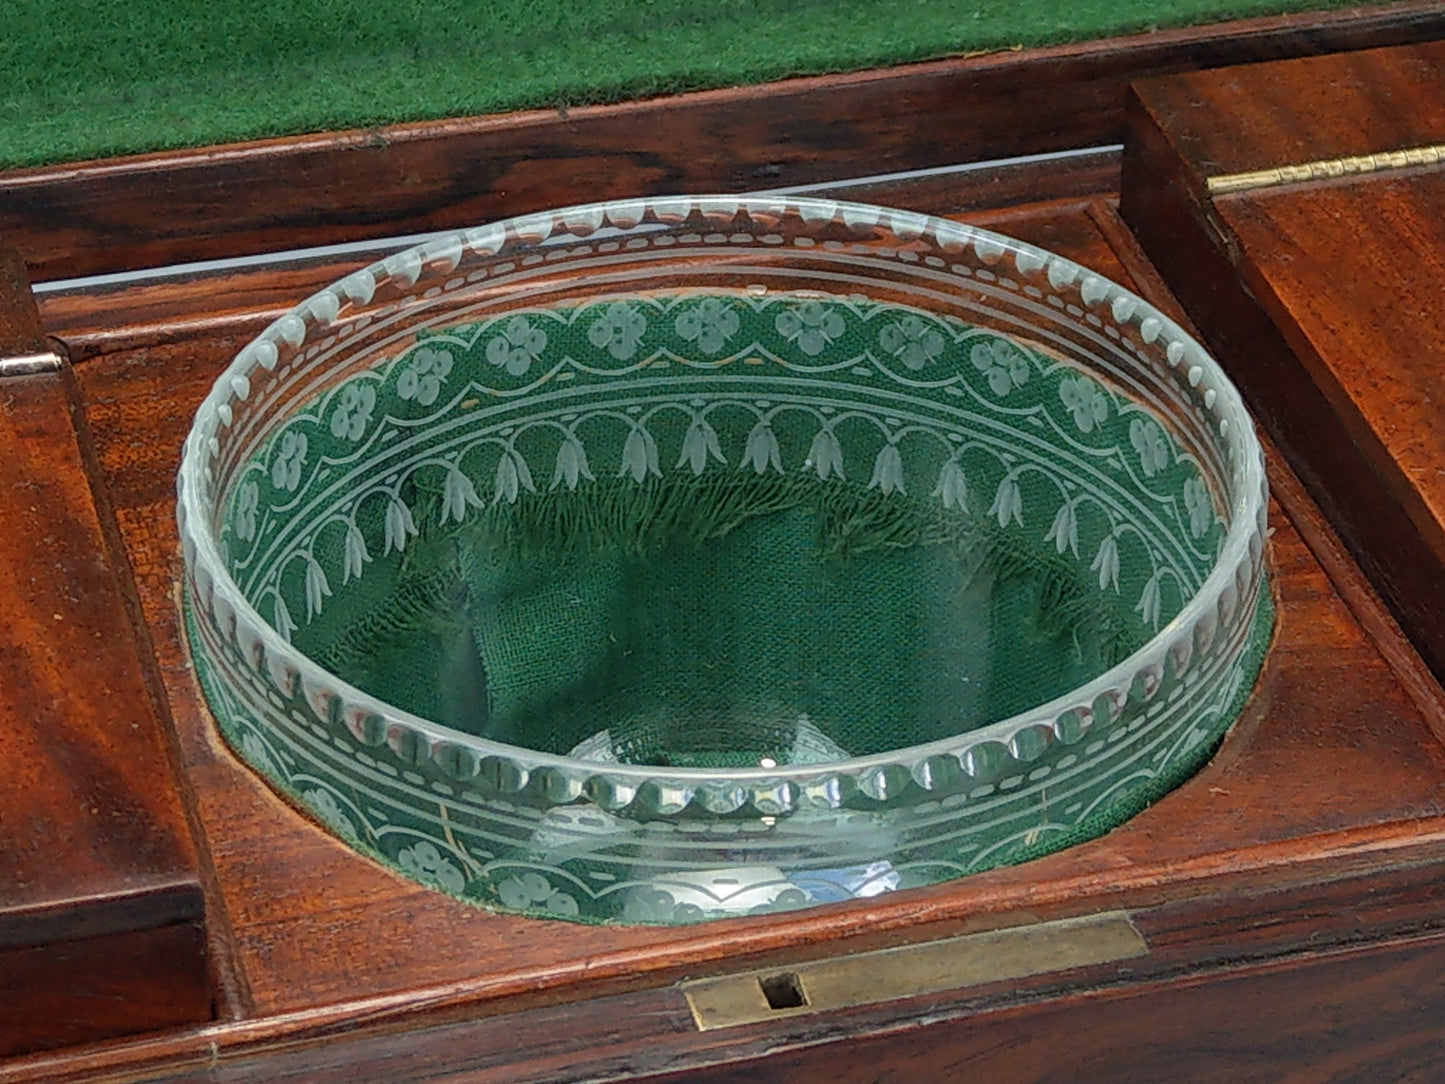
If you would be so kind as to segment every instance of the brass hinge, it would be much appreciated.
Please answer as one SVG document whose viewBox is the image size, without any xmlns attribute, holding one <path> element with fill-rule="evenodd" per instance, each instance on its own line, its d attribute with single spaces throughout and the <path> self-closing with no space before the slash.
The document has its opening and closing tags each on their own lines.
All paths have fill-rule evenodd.
<svg viewBox="0 0 1445 1084">
<path fill-rule="evenodd" d="M 1263 188 L 1350 176 L 1370 174 L 1411 167 L 1435 165 L 1445 161 L 1445 143 L 1372 154 L 1321 160 L 1254 171 L 1215 176 L 1207 179 L 1207 192 L 1212 196 Z"/>
</svg>

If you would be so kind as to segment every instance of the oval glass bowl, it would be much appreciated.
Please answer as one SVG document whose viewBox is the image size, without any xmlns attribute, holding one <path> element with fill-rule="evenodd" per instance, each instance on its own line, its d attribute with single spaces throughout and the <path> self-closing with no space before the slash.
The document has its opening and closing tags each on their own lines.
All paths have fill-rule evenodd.
<svg viewBox="0 0 1445 1084">
<path fill-rule="evenodd" d="M 1195 341 L 1141 298 L 1064 258 L 978 229 L 916 214 L 827 201 L 675 197 L 578 207 L 446 235 L 353 274 L 294 308 L 243 349 L 197 413 L 178 481 L 190 643 L 203 688 L 225 740 L 256 771 L 348 844 L 416 880 L 489 908 L 588 921 L 678 923 L 870 896 L 1022 860 L 1107 831 L 1182 781 L 1208 758 L 1248 695 L 1270 637 L 1272 614 L 1263 569 L 1266 492 L 1260 449 L 1236 391 Z"/>
</svg>

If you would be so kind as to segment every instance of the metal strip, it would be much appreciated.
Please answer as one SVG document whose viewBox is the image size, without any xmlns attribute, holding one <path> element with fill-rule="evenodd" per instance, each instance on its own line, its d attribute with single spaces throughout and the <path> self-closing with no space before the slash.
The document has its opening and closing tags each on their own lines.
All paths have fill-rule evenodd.
<svg viewBox="0 0 1445 1084">
<path fill-rule="evenodd" d="M 53 352 L 43 352 L 34 354 L 0 357 L 0 378 L 56 372 L 61 370 L 63 362 L 60 356 Z"/>
<path fill-rule="evenodd" d="M 1305 182 L 1376 173 L 1412 167 L 1436 165 L 1445 160 L 1445 143 L 1380 153 L 1314 161 L 1262 170 L 1214 176 L 1207 179 L 1208 193 L 1212 196 Z"/>
<path fill-rule="evenodd" d="M 1024 926 L 783 967 L 680 983 L 698 1029 L 704 1031 L 858 1006 L 1140 957 L 1149 953 L 1148 945 L 1125 912 L 1108 913 Z"/>
</svg>

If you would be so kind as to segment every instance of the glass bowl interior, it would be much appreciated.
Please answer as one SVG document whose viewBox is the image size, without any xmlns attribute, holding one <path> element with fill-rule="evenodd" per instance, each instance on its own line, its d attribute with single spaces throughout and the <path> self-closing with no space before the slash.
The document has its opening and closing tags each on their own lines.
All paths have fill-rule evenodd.
<svg viewBox="0 0 1445 1084">
<path fill-rule="evenodd" d="M 1236 392 L 1194 341 L 1140 298 L 1067 260 L 980 230 L 904 212 L 832 202 L 677 198 L 575 208 L 445 236 L 353 275 L 297 307 L 244 349 L 198 414 L 178 482 L 195 655 L 222 733 L 252 766 L 355 845 L 420 880 L 489 906 L 593 920 L 681 921 L 865 895 L 1027 857 L 1110 827 L 1188 775 L 1217 743 L 1260 662 L 1270 616 L 1262 569 L 1265 488 L 1258 445 Z"/>
</svg>

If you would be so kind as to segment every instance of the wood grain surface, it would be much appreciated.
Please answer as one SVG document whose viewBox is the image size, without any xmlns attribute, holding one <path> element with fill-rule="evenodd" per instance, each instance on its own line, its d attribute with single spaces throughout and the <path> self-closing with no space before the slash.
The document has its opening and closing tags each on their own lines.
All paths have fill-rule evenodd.
<svg viewBox="0 0 1445 1084">
<path fill-rule="evenodd" d="M 140 925 L 124 932 L 0 951 L 0 1057 L 78 1045 L 201 1022 L 209 1018 L 211 994 L 207 973 L 205 929 L 192 904 L 191 914 L 159 926 Z M 150 919 L 155 918 L 156 900 L 147 900 Z"/>
<path fill-rule="evenodd" d="M 29 287 L 26 264 L 19 251 L 13 248 L 0 246 L 0 358 L 38 354 L 48 349 L 34 297 Z"/>
<path fill-rule="evenodd" d="M 1256 190 L 1208 199 L 1205 178 L 1229 171 L 1445 142 L 1445 43 L 1222 71 L 1139 87 L 1123 192 L 1123 213 L 1261 415 L 1438 674 L 1445 669 L 1445 474 L 1445 401 L 1440 398 L 1440 346 L 1445 334 L 1445 170 L 1425 168 Z"/>
<path fill-rule="evenodd" d="M 639 194 L 755 190 L 1117 142 L 1122 138 L 1124 89 L 1137 76 L 1422 40 L 1445 35 L 1445 10 L 1433 2 L 1412 3 L 1223 23 L 1081 44 L 965 57 L 874 72 L 806 79 L 564 112 L 540 111 L 300 137 L 0 174 L 0 234 L 23 252 L 36 279 L 49 279 L 460 226 L 567 204 Z"/>
<path fill-rule="evenodd" d="M 172 476 L 190 413 L 244 338 L 207 331 L 190 339 L 102 354 L 78 368 L 87 413 L 151 627 L 202 820 L 207 830 L 237 945 L 236 958 L 248 1014 L 265 1015 L 425 988 L 443 1003 L 504 999 L 573 999 L 583 974 L 594 992 L 652 984 L 701 966 L 827 950 L 841 940 L 853 945 L 1005 922 L 1022 909 L 1095 906 L 1122 890 L 1189 896 L 1205 881 L 1254 862 L 1289 864 L 1306 856 L 1318 835 L 1433 816 L 1445 795 L 1445 757 L 1422 712 L 1332 589 L 1330 581 L 1277 510 L 1274 556 L 1282 612 L 1280 637 L 1256 699 L 1218 760 L 1192 784 L 1105 840 L 1029 865 L 860 906 L 823 909 L 787 920 L 738 920 L 688 930 L 594 929 L 482 914 L 409 884 L 351 854 L 270 794 L 219 745 L 198 700 L 178 633 Z M 1061 252 L 1116 278 L 1129 277 L 1084 202 L 992 213 L 973 219 Z M 430 951 L 420 946 L 463 944 L 468 952 Z"/>
<path fill-rule="evenodd" d="M 1204 922 L 1159 931 L 1158 910 L 1133 913 L 1152 944 L 1149 957 L 1006 984 L 992 984 L 842 1011 L 789 1017 L 721 1031 L 698 1032 L 679 988 L 662 987 L 483 1017 L 435 1013 L 404 1029 L 314 1022 L 304 1035 L 293 1021 L 260 1021 L 190 1037 L 164 1037 L 133 1045 L 124 1069 L 115 1051 L 91 1051 L 14 1065 L 4 1080 L 156 1079 L 256 1084 L 267 1080 L 343 1084 L 357 1079 L 414 1082 L 442 1079 L 470 1084 L 631 1080 L 847 1081 L 988 1079 L 1011 1082 L 1084 1080 L 1355 1081 L 1431 1080 L 1438 1049 L 1438 987 L 1429 974 L 1441 964 L 1442 938 L 1438 930 L 1358 944 L 1298 940 L 1290 952 L 1259 956 L 1247 934 L 1234 944 L 1228 930 L 1280 919 L 1305 928 L 1312 914 L 1349 912 L 1362 887 L 1356 879 L 1263 911 L 1248 896 L 1221 897 Z M 1216 953 L 1206 961 L 1186 946 L 1213 929 Z M 1383 903 L 1401 903 L 1387 887 Z"/>
<path fill-rule="evenodd" d="M 1445 962 L 1445 939 L 1435 938 L 1205 976 L 1186 983 L 1146 984 L 1074 994 L 1043 1006 L 1031 1005 L 928 1022 L 779 1051 L 756 1059 L 645 1077 L 660 1084 L 769 1084 L 821 1078 L 841 1084 L 910 1084 L 915 1081 L 983 1078 L 1016 1082 L 1115 1081 L 1147 1084 L 1178 1079 L 1203 1084 L 1254 1081 L 1282 1084 L 1327 1081 L 1432 1082 L 1445 1075 L 1445 1053 L 1437 1021 L 1445 1003 L 1436 975 Z"/>
<path fill-rule="evenodd" d="M 77 288 L 44 293 L 40 300 L 41 317 L 49 333 L 62 337 L 74 362 L 123 349 L 196 339 L 214 329 L 225 334 L 259 330 L 301 299 L 358 268 L 409 245 L 398 243 L 361 255 L 342 258 L 331 255 L 201 274 L 183 272 L 108 288 Z M 1118 190 L 1119 152 L 1108 150 L 1041 164 L 1002 165 L 903 180 L 879 181 L 826 190 L 829 196 L 947 215 L 993 213 L 1008 216 L 1008 208 L 1022 204 L 1058 203 L 1076 206 L 1079 200 Z"/>
<path fill-rule="evenodd" d="M 211 1012 L 206 960 L 198 935 L 203 906 L 196 856 L 164 740 L 144 678 L 141 651 L 103 535 L 71 417 L 63 373 L 0 378 L 0 649 L 0 758 L 7 772 L 0 803 L 0 1054 L 207 1019 Z M 79 1015 L 74 1006 L 94 1003 L 102 1011 Z"/>
<path fill-rule="evenodd" d="M 220 313 L 206 306 L 206 276 L 137 293 L 129 322 L 123 297 L 46 301 L 85 360 L 75 370 L 85 417 L 154 648 L 206 857 L 209 922 L 225 930 L 222 1022 L 127 1042 L 0 1061 L 0 1080 L 453 1081 L 946 1079 L 977 1074 L 1001 1080 L 1124 1079 L 1234 1079 L 1428 1079 L 1439 1037 L 1430 976 L 1439 969 L 1445 902 L 1445 718 L 1439 688 L 1384 611 L 1293 474 L 1270 447 L 1273 576 L 1279 632 L 1256 693 L 1216 759 L 1185 786 L 1109 836 L 1038 861 L 937 887 L 773 918 L 737 919 L 690 929 L 596 928 L 484 914 L 395 877 L 349 851 L 273 795 L 219 744 L 196 690 L 177 625 L 173 476 L 191 412 L 259 319 L 327 272 L 314 266 L 215 282 Z M 719 1032 L 697 1033 L 674 981 L 684 977 L 791 962 L 1110 909 L 1127 909 L 1151 948 L 1142 960 Z M 1105 197 L 970 212 L 968 219 L 1053 249 L 1171 304 Z"/>
<path fill-rule="evenodd" d="M 1407 46 L 1363 50 L 1180 74 L 1166 78 L 1140 77 L 1138 95 L 1169 137 L 1197 186 L 1203 178 L 1320 160 L 1362 155 L 1445 142 L 1445 98 L 1440 94 L 1441 69 L 1445 62 L 1445 41 L 1433 40 Z"/>
</svg>

